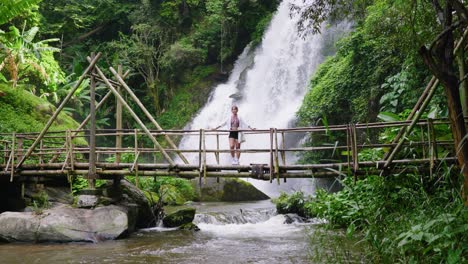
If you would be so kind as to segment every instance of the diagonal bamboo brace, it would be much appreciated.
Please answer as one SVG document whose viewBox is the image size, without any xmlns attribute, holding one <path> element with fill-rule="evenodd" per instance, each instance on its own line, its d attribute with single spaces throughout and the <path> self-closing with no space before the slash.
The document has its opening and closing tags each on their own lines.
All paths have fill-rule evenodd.
<svg viewBox="0 0 468 264">
<path fill-rule="evenodd" d="M 113 67 L 110 67 L 110 70 L 114 75 L 123 88 L 129 93 L 131 97 L 137 104 L 144 113 L 158 130 L 163 130 L 162 128 L 153 117 L 130 88 L 115 70 Z M 178 148 L 167 134 L 164 134 L 165 139 L 166 139 L 170 146 L 174 149 L 176 149 L 176 152 L 179 156 L 184 162 L 185 164 L 189 163 L 187 159 L 185 157 L 178 149 Z"/>
<path fill-rule="evenodd" d="M 46 125 L 40 133 L 39 135 L 23 157 L 17 165 L 16 167 L 19 168 L 30 155 L 48 130 L 66 104 L 70 99 L 81 84 L 86 77 L 86 76 L 95 66 L 101 55 L 100 51 L 92 60 L 89 60 L 90 64 L 83 73 L 73 88 L 69 92 L 65 98 L 48 121 Z"/>
<path fill-rule="evenodd" d="M 96 70 L 99 75 L 105 83 L 115 96 L 129 112 L 135 120 L 140 126 L 146 134 L 152 141 L 161 152 L 165 158 L 170 164 L 172 166 L 176 165 L 175 164 L 174 162 L 164 149 L 155 138 L 144 124 L 139 118 L 136 114 L 125 101 L 123 98 L 117 91 L 109 81 L 100 69 L 100 68 L 96 66 Z M 90 57 L 87 57 L 88 60 L 90 60 Z"/>
</svg>

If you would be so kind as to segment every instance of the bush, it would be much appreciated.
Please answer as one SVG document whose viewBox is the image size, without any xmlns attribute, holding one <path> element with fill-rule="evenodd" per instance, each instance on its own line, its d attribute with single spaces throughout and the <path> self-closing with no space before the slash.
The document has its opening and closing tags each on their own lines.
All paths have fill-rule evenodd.
<svg viewBox="0 0 468 264">
<path fill-rule="evenodd" d="M 305 204 L 307 199 L 303 192 L 299 191 L 289 195 L 283 192 L 281 194 L 278 198 L 272 200 L 276 205 L 277 212 L 280 214 L 284 214 L 293 213 L 300 215 L 298 216 L 306 217 L 310 216 L 310 211 L 306 211 Z"/>
</svg>

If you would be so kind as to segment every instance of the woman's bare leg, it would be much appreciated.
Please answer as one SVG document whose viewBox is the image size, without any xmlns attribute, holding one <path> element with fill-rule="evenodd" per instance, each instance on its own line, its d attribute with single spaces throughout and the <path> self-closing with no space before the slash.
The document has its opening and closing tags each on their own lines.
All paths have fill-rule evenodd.
<svg viewBox="0 0 468 264">
<path fill-rule="evenodd" d="M 235 152 L 236 142 L 237 140 L 233 138 L 229 138 L 230 153 L 233 160 L 235 156 Z"/>
<path fill-rule="evenodd" d="M 237 140 L 235 140 L 236 144 L 236 156 L 238 161 L 240 157 L 240 147 L 241 145 L 239 141 Z"/>
</svg>

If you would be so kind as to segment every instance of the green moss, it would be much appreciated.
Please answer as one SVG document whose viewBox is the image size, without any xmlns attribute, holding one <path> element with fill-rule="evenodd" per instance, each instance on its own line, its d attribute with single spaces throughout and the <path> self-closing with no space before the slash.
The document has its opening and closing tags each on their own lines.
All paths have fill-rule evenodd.
<svg viewBox="0 0 468 264">
<path fill-rule="evenodd" d="M 263 200 L 270 199 L 267 195 L 257 189 L 251 184 L 245 181 L 237 179 L 230 179 L 226 181 L 223 190 L 223 194 L 221 198 L 222 201 L 248 201 Z"/>
<path fill-rule="evenodd" d="M 194 218 L 196 210 L 193 208 L 185 208 L 168 215 L 163 219 L 163 222 L 164 226 L 169 227 L 177 227 L 182 225 L 187 224 L 192 222 Z"/>
<path fill-rule="evenodd" d="M 210 65 L 208 66 L 201 66 L 197 67 L 189 74 L 182 77 L 182 84 L 175 88 L 175 96 L 169 101 L 167 110 L 158 118 L 158 121 L 162 127 L 166 129 L 177 128 L 181 128 L 190 121 L 192 117 L 203 105 L 206 101 L 211 88 L 215 82 L 214 76 L 217 71 L 216 65 Z"/>
<path fill-rule="evenodd" d="M 26 91 L 20 86 L 13 88 L 6 84 L 0 84 L 0 91 L 6 95 L 0 97 L 0 133 L 9 133 L 16 132 L 20 133 L 25 132 L 40 132 L 43 128 L 56 109 L 53 105 L 49 103 L 44 99 L 38 97 Z M 72 118 L 64 113 L 60 113 L 57 119 L 52 125 L 49 131 L 64 131 L 68 129 L 76 129 L 79 124 Z M 85 140 L 81 139 L 82 140 L 75 140 L 75 144 L 86 144 Z"/>
</svg>

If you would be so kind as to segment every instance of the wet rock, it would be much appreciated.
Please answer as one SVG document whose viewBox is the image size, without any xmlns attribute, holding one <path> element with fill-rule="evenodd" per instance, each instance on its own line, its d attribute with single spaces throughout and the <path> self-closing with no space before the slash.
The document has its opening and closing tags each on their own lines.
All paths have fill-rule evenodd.
<svg viewBox="0 0 468 264">
<path fill-rule="evenodd" d="M 202 186 L 199 186 L 198 181 L 193 181 L 193 185 L 199 194 L 199 200 L 202 201 L 251 201 L 271 199 L 265 194 L 257 189 L 250 183 L 239 179 L 234 178 L 220 179 L 219 182 L 214 178 L 208 178 L 207 183 Z"/>
<path fill-rule="evenodd" d="M 184 230 L 200 231 L 200 228 L 198 226 L 193 223 L 189 223 L 181 225 L 179 229 Z"/>
<path fill-rule="evenodd" d="M 93 195 L 79 195 L 77 198 L 76 206 L 79 208 L 93 208 L 97 205 L 99 200 L 97 196 Z"/>
<path fill-rule="evenodd" d="M 6 212 L 0 215 L 0 238 L 6 241 L 12 242 L 16 241 L 29 242 L 72 242 L 76 241 L 95 242 L 103 240 L 115 239 L 128 233 L 128 219 L 126 209 L 115 206 L 109 206 L 107 207 L 102 207 L 91 210 L 66 207 L 45 210 L 41 213 L 27 212 Z"/>
<path fill-rule="evenodd" d="M 169 214 L 163 218 L 163 225 L 166 227 L 178 227 L 187 224 L 192 223 L 193 219 L 194 219 L 196 210 L 193 208 L 186 208 L 177 211 L 173 213 Z"/>
<path fill-rule="evenodd" d="M 230 179 L 226 181 L 223 190 L 223 194 L 220 200 L 229 202 L 234 201 L 250 201 L 265 200 L 270 198 L 265 194 L 257 189 L 251 184 L 245 181 L 237 179 Z"/>
</svg>

